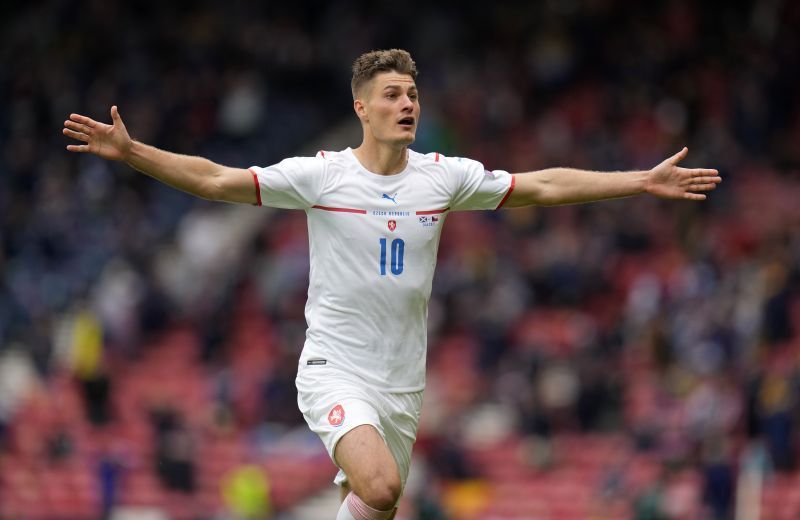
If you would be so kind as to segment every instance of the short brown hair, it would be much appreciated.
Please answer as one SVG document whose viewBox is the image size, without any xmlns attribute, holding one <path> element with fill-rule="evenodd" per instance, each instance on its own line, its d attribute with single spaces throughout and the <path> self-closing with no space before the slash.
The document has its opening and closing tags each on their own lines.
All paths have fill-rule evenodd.
<svg viewBox="0 0 800 520">
<path fill-rule="evenodd" d="M 400 49 L 392 49 L 388 50 L 380 50 L 368 52 L 358 57 L 353 64 L 353 74 L 351 82 L 351 87 L 354 99 L 356 98 L 356 93 L 370 80 L 378 73 L 393 71 L 402 74 L 409 74 L 415 81 L 417 76 L 417 71 L 415 63 L 407 51 Z"/>
</svg>

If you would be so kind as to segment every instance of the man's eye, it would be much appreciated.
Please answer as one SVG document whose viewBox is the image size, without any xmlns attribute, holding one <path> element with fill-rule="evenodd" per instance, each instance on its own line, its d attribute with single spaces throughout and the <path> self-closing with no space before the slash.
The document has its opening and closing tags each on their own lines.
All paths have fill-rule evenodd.
<svg viewBox="0 0 800 520">
<path fill-rule="evenodd" d="M 390 94 L 386 94 L 386 97 L 390 99 L 392 99 L 396 97 L 396 95 L 392 93 L 388 93 Z"/>
</svg>

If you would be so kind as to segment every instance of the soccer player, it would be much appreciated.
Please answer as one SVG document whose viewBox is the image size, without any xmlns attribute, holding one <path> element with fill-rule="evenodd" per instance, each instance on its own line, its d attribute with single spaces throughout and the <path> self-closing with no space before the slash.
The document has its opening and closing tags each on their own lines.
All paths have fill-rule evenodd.
<svg viewBox="0 0 800 520">
<path fill-rule="evenodd" d="M 202 158 L 169 153 L 131 139 L 116 106 L 111 107 L 111 126 L 74 113 L 65 123 L 64 134 L 84 143 L 66 146 L 69 151 L 93 153 L 107 159 L 117 160 L 174 187 L 206 199 L 304 210 L 307 214 L 310 248 L 310 282 L 306 308 L 307 336 L 299 361 L 297 378 L 298 404 L 311 429 L 319 435 L 340 472 L 334 481 L 342 487 L 344 498 L 336 519 L 380 520 L 393 518 L 408 474 L 411 451 L 417 432 L 425 380 L 427 310 L 441 229 L 450 211 L 580 203 L 647 193 L 665 198 L 701 200 L 722 181 L 716 170 L 678 167 L 687 154 L 686 147 L 650 170 L 606 173 L 560 168 L 514 174 L 499 170 L 490 171 L 474 160 L 411 151 L 421 114 L 415 64 L 408 52 L 394 49 L 365 53 L 354 62 L 352 81 L 353 107 L 363 129 L 363 140 L 357 148 L 286 159 L 272 166 L 242 169 L 223 166 Z"/>
</svg>

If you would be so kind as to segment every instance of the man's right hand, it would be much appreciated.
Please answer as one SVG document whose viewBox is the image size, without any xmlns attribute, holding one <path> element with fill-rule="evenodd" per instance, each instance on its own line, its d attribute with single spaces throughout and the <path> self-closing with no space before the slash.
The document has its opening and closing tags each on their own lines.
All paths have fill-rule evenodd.
<svg viewBox="0 0 800 520">
<path fill-rule="evenodd" d="M 79 114 L 71 114 L 70 119 L 64 122 L 63 134 L 87 144 L 79 145 L 68 145 L 66 150 L 74 152 L 87 152 L 95 154 L 105 159 L 127 161 L 133 142 L 128 133 L 116 106 L 111 106 L 111 114 L 113 125 L 108 125 Z"/>
</svg>

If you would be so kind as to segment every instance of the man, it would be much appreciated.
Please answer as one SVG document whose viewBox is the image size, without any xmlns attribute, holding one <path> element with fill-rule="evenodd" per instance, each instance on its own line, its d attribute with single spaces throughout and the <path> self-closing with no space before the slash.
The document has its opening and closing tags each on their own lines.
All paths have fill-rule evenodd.
<svg viewBox="0 0 800 520">
<path fill-rule="evenodd" d="M 199 157 L 177 155 L 131 140 L 116 107 L 111 107 L 112 126 L 72 113 L 63 133 L 86 144 L 67 146 L 70 151 L 89 152 L 108 159 L 119 160 L 167 184 L 207 199 L 300 209 L 307 212 L 311 260 L 309 295 L 306 310 L 308 329 L 297 375 L 298 403 L 311 429 L 320 436 L 340 471 L 336 479 L 345 496 L 336 519 L 380 520 L 393 518 L 407 476 L 420 413 L 425 373 L 427 307 L 441 229 L 449 211 L 578 203 L 648 193 L 666 198 L 700 200 L 721 181 L 716 170 L 678 168 L 687 148 L 648 171 L 602 173 L 561 168 L 511 175 L 504 170 L 488 171 L 477 161 L 414 152 L 407 147 L 414 141 L 420 113 L 415 64 L 406 50 L 367 52 L 354 62 L 352 84 L 354 109 L 363 127 L 363 141 L 358 148 L 288 159 L 270 167 L 228 168 Z"/>
</svg>

